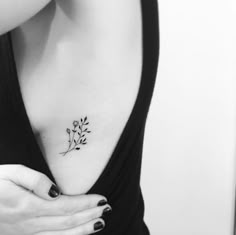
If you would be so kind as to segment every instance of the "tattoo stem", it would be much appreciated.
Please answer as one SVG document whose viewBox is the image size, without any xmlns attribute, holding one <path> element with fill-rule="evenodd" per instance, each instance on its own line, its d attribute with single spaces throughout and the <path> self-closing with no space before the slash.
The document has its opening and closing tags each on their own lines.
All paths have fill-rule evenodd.
<svg viewBox="0 0 236 235">
<path fill-rule="evenodd" d="M 79 121 L 74 121 L 73 123 L 74 129 L 70 130 L 68 127 L 67 130 L 66 130 L 69 135 L 69 144 L 67 150 L 64 152 L 59 153 L 64 155 L 63 156 L 67 155 L 65 154 L 73 150 L 78 150 L 81 148 L 76 146 L 81 145 L 87 144 L 86 141 L 85 132 L 89 133 L 92 131 L 88 131 L 87 128 L 84 131 L 82 126 L 90 124 L 89 123 L 88 121 L 86 124 L 87 118 L 86 116 L 83 120 L 81 117 L 81 124 L 80 126 Z M 79 136 L 77 140 L 75 138 L 75 134 L 78 134 Z M 71 136 L 71 132 L 72 130 L 73 134 Z M 78 127 L 78 130 L 76 130 L 76 127 Z"/>
</svg>

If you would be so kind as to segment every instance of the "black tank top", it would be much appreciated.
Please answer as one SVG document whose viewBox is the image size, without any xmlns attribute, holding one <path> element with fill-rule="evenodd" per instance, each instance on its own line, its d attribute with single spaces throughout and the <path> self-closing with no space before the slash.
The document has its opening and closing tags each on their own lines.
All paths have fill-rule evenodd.
<svg viewBox="0 0 236 235">
<path fill-rule="evenodd" d="M 94 193 L 103 195 L 107 197 L 113 209 L 112 213 L 106 222 L 106 227 L 98 234 L 105 235 L 150 235 L 149 230 L 144 221 L 144 202 L 140 185 L 140 180 L 143 140 L 147 116 L 152 96 L 157 73 L 159 54 L 159 27 L 158 4 L 157 0 L 140 0 L 142 11 L 142 25 L 143 59 L 141 80 L 137 97 L 130 115 L 112 155 L 105 168 L 97 180 L 87 193 L 88 194 Z M 17 75 L 16 66 L 14 58 L 10 31 L 0 37 L 0 142 L 0 164 L 21 164 L 46 174 L 55 184 L 56 182 L 47 164 L 35 137 L 24 105 Z"/>
</svg>

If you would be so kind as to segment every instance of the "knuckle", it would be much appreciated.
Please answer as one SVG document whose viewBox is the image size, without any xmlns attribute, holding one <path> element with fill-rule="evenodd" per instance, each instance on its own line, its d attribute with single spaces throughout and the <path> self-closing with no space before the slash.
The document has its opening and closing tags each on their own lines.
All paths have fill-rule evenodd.
<svg viewBox="0 0 236 235">
<path fill-rule="evenodd" d="M 83 195 L 81 202 L 81 203 L 84 207 L 89 208 L 94 207 L 94 206 L 96 203 L 97 205 L 96 200 L 93 196 L 86 195 Z"/>
<path fill-rule="evenodd" d="M 43 173 L 39 172 L 36 174 L 35 175 L 33 181 L 34 186 L 38 186 L 39 185 L 46 180 L 46 177 Z"/>
<path fill-rule="evenodd" d="M 94 206 L 94 204 L 95 204 L 93 199 L 89 197 L 87 198 L 85 198 L 83 204 L 84 207 L 86 208 L 90 208 Z"/>
</svg>

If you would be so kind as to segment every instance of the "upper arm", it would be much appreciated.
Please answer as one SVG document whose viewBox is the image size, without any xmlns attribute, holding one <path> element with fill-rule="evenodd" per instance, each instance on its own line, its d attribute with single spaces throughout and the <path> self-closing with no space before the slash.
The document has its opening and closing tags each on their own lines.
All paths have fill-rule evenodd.
<svg viewBox="0 0 236 235">
<path fill-rule="evenodd" d="M 0 3 L 0 35 L 1 35 L 11 30 L 20 25 L 29 19 L 37 13 L 48 4 L 51 0 L 1 0 Z"/>
</svg>

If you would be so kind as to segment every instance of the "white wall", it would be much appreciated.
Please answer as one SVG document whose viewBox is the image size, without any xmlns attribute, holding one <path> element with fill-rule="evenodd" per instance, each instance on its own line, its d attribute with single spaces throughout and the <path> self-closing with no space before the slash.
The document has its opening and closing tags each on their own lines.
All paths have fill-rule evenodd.
<svg viewBox="0 0 236 235">
<path fill-rule="evenodd" d="M 143 159 L 141 181 L 145 202 L 145 220 L 151 231 L 151 235 L 233 235 L 234 198 L 236 162 L 236 26 L 236 0 L 159 0 L 160 32 L 160 58 L 156 86 L 147 121 Z"/>
</svg>

